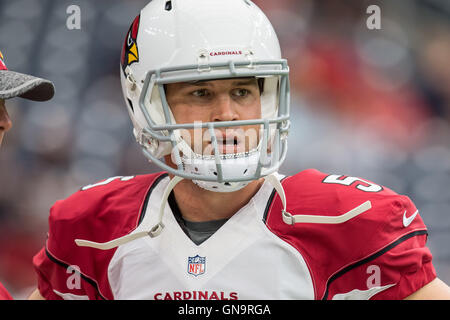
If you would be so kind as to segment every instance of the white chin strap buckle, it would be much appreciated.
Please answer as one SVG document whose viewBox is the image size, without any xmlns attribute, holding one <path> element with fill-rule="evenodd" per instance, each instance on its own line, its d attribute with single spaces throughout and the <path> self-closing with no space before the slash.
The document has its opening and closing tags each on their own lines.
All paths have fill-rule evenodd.
<svg viewBox="0 0 450 320">
<path fill-rule="evenodd" d="M 284 210 L 282 210 L 282 218 L 284 222 L 285 223 L 289 225 L 295 225 L 295 218 L 294 220 L 293 215 L 288 212 Z"/>
<path fill-rule="evenodd" d="M 161 234 L 162 231 L 164 227 L 164 224 L 161 222 L 160 222 L 154 226 L 148 233 L 148 235 L 152 238 L 154 238 Z"/>
</svg>

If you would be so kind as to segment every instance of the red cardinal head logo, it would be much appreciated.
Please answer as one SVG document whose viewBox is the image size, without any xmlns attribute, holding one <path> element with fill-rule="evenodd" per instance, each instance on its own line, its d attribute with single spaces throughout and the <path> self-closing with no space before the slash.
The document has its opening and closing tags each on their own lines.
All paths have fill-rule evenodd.
<svg viewBox="0 0 450 320">
<path fill-rule="evenodd" d="M 137 44 L 137 37 L 139 28 L 140 14 L 134 20 L 130 27 L 124 42 L 121 55 L 121 65 L 124 72 L 125 68 L 135 62 L 139 62 L 139 56 Z"/>
</svg>

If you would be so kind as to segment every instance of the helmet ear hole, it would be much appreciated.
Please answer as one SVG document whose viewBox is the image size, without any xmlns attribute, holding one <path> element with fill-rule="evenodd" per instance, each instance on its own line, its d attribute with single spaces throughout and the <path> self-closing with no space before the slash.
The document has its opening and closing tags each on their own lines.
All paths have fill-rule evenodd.
<svg viewBox="0 0 450 320">
<path fill-rule="evenodd" d="M 165 6 L 165 10 L 167 11 L 171 11 L 172 9 L 172 1 L 170 0 L 168 1 L 166 1 Z"/>
</svg>

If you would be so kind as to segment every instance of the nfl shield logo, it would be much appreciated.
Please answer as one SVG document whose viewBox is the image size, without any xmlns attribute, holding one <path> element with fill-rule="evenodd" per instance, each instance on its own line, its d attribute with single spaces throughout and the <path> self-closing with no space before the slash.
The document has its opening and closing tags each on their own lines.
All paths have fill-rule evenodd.
<svg viewBox="0 0 450 320">
<path fill-rule="evenodd" d="M 198 255 L 197 255 L 193 257 L 188 257 L 188 270 L 187 268 L 188 273 L 194 275 L 194 276 L 198 276 L 205 273 L 206 263 L 206 257 L 202 257 Z"/>
</svg>

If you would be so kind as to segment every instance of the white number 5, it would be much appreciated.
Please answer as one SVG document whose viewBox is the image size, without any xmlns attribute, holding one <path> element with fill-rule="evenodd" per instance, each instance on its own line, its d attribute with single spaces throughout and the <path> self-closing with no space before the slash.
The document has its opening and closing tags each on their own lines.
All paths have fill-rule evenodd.
<svg viewBox="0 0 450 320">
<path fill-rule="evenodd" d="M 362 191 L 369 192 L 378 192 L 384 190 L 381 186 L 365 180 L 355 177 L 350 177 L 350 176 L 343 178 L 341 177 L 345 177 L 342 175 L 328 175 L 323 181 L 323 183 L 335 184 L 339 184 L 349 186 L 356 182 L 357 182 L 355 186 L 358 189 Z"/>
<path fill-rule="evenodd" d="M 108 184 L 113 181 L 117 179 L 119 179 L 122 181 L 126 181 L 130 180 L 135 177 L 133 176 L 115 176 L 117 177 L 112 177 L 98 183 L 93 184 L 82 187 L 81 190 L 83 190 L 83 191 L 91 188 Z"/>
</svg>

